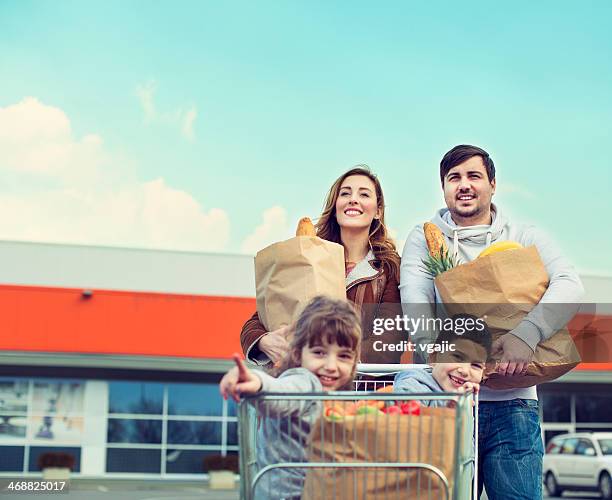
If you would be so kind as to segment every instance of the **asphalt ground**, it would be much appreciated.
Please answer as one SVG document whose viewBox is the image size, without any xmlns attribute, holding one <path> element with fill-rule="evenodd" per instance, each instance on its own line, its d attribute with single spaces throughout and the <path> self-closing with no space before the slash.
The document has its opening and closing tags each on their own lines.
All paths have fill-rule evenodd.
<svg viewBox="0 0 612 500">
<path fill-rule="evenodd" d="M 11 493 L 4 490 L 0 492 L 0 499 L 5 500 L 38 500 L 42 498 L 60 500 L 191 500 L 195 499 L 206 500 L 239 500 L 238 482 L 235 490 L 212 490 L 208 488 L 205 482 L 163 481 L 119 480 L 92 479 L 90 480 L 72 480 L 68 493 L 58 493 L 54 494 L 41 492 L 33 493 Z"/>
<path fill-rule="evenodd" d="M 206 500 L 239 500 L 238 483 L 235 490 L 210 490 L 204 482 L 121 480 L 90 479 L 92 480 L 72 480 L 69 493 L 56 494 L 42 493 L 10 493 L 6 491 L 0 491 L 0 499 L 5 500 L 34 500 L 43 498 L 61 500 L 191 500 L 195 499 Z M 572 493 L 564 493 L 563 498 L 578 500 L 600 498 L 597 493 Z M 486 500 L 484 493 L 481 500 Z M 550 499 L 545 494 L 543 499 Z"/>
</svg>

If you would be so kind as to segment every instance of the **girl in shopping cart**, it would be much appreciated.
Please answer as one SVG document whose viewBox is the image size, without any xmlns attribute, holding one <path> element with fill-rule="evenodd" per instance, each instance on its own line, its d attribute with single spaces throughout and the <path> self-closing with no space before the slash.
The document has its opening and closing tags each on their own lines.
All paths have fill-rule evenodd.
<svg viewBox="0 0 612 500">
<path fill-rule="evenodd" d="M 248 369 L 238 355 L 234 356 L 236 364 L 223 378 L 220 384 L 220 392 L 224 398 L 233 397 L 237 402 L 242 395 L 251 395 L 259 393 L 307 393 L 350 389 L 356 371 L 361 335 L 360 319 L 350 303 L 317 296 L 306 307 L 293 327 L 294 332 L 289 349 L 273 376 L 261 371 Z M 257 441 L 257 460 L 259 471 L 267 465 L 285 462 L 306 462 L 308 437 L 312 426 L 322 413 L 322 402 L 307 399 L 281 400 L 268 399 L 264 396 L 248 400 L 257 410 L 260 422 Z M 306 471 L 298 468 L 278 468 L 272 470 L 258 483 L 255 498 L 278 499 L 300 498 Z"/>
</svg>

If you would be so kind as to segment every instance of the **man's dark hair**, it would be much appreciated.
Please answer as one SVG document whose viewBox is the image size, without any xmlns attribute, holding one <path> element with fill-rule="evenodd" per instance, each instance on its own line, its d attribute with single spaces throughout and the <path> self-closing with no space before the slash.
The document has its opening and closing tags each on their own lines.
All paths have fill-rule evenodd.
<svg viewBox="0 0 612 500">
<path fill-rule="evenodd" d="M 440 177 L 442 185 L 444 186 L 444 178 L 452 168 L 462 163 L 475 156 L 480 156 L 487 172 L 489 182 L 492 182 L 495 178 L 495 167 L 493 161 L 485 150 L 476 146 L 468 145 L 460 145 L 456 146 L 446 153 L 440 163 Z"/>
<path fill-rule="evenodd" d="M 435 342 L 436 344 L 441 345 L 444 340 L 450 344 L 454 344 L 457 340 L 465 339 L 480 345 L 485 349 L 487 358 L 491 355 L 492 347 L 492 336 L 484 320 L 468 314 L 456 314 L 451 319 L 447 318 L 444 323 L 445 327 L 442 329 Z M 474 361 L 484 362 L 488 360 L 469 360 Z"/>
</svg>

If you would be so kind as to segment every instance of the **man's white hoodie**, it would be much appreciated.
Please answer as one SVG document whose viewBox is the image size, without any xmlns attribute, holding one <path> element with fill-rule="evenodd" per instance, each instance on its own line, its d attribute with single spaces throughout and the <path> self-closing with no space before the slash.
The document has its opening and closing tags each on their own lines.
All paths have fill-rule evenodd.
<svg viewBox="0 0 612 500">
<path fill-rule="evenodd" d="M 550 282 L 547 290 L 539 303 L 512 332 L 527 343 L 534 351 L 537 344 L 565 326 L 577 312 L 584 291 L 580 278 L 572 265 L 561 253 L 556 246 L 544 233 L 529 225 L 510 223 L 496 206 L 492 204 L 492 224 L 461 227 L 456 225 L 447 208 L 439 210 L 431 221 L 439 227 L 443 233 L 451 253 L 464 263 L 474 260 L 481 251 L 492 243 L 508 240 L 516 241 L 525 247 L 535 245 L 546 268 Z M 422 225 L 418 225 L 412 230 L 407 239 L 402 254 L 400 280 L 400 294 L 405 313 L 409 314 L 414 311 L 414 304 L 432 304 L 428 314 L 434 314 L 436 304 L 441 302 L 432 278 L 424 269 L 423 260 L 427 258 L 428 252 Z M 536 387 L 522 389 L 500 390 L 492 390 L 485 387 L 481 389 L 480 398 L 484 400 L 537 399 Z M 568 304 L 561 307 L 556 304 Z"/>
</svg>

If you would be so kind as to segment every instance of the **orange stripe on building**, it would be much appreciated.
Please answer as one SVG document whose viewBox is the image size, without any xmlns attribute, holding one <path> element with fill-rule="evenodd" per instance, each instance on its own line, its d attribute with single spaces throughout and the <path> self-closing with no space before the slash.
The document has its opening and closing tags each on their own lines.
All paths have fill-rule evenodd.
<svg viewBox="0 0 612 500">
<path fill-rule="evenodd" d="M 239 337 L 242 325 L 256 310 L 254 298 L 242 298 L 94 290 L 91 297 L 85 298 L 82 289 L 20 286 L 0 286 L 0 314 L 2 329 L 0 333 L 0 350 L 75 353 L 117 354 L 219 358 L 229 358 L 233 352 L 241 352 Z"/>
</svg>

